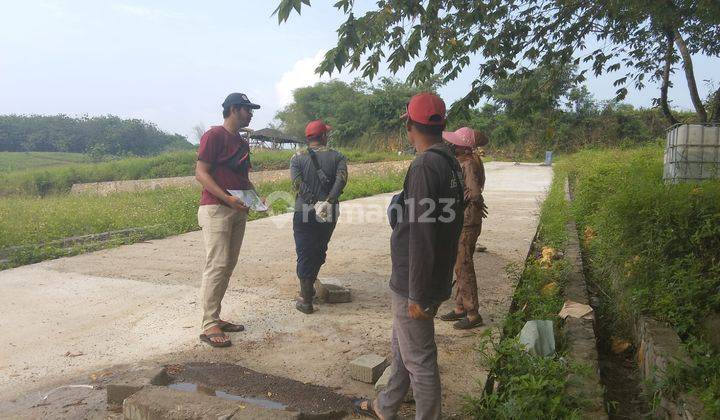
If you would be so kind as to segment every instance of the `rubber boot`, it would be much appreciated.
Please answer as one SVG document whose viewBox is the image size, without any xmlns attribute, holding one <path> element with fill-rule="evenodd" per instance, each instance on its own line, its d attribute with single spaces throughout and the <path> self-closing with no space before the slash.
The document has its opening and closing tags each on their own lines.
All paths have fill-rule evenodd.
<svg viewBox="0 0 720 420">
<path fill-rule="evenodd" d="M 314 310 L 312 302 L 314 297 L 315 291 L 313 286 L 314 280 L 300 279 L 301 299 L 296 302 L 296 309 L 306 314 L 311 314 Z"/>
</svg>

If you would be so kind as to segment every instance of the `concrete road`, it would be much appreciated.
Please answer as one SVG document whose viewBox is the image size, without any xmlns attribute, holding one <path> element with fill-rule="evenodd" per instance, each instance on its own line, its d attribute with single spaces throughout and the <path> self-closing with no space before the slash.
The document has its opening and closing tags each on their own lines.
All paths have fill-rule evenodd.
<svg viewBox="0 0 720 420">
<path fill-rule="evenodd" d="M 232 334 L 234 346 L 228 349 L 212 349 L 198 342 L 200 311 L 197 297 L 204 254 L 201 233 L 196 232 L 30 265 L 0 272 L 0 404 L 0 412 L 37 416 L 43 412 L 26 411 L 41 390 L 64 383 L 88 383 L 90 374 L 122 364 L 156 364 L 200 360 L 238 363 L 255 370 L 336 388 L 347 395 L 372 395 L 372 386 L 350 380 L 348 362 L 366 352 L 390 356 L 390 326 L 388 280 L 390 271 L 389 232 L 384 212 L 391 195 L 387 194 L 345 202 L 321 278 L 352 289 L 353 303 L 320 306 L 316 313 L 307 317 L 294 309 L 292 300 L 298 291 L 294 270 L 295 255 L 289 213 L 249 222 L 240 259 L 224 301 L 223 318 L 246 324 L 247 332 Z M 509 263 L 522 264 L 536 229 L 538 208 L 552 177 L 551 169 L 533 164 L 487 163 L 487 187 L 485 195 L 490 212 L 479 241 L 488 247 L 488 252 L 476 255 L 481 312 L 489 327 L 500 325 L 509 307 L 514 286 L 504 271 Z M 459 413 L 462 395 L 478 393 L 487 373 L 476 362 L 474 347 L 483 328 L 467 332 L 453 330 L 450 324 L 436 321 L 445 414 Z M 441 307 L 441 312 L 449 310 L 450 302 Z"/>
</svg>

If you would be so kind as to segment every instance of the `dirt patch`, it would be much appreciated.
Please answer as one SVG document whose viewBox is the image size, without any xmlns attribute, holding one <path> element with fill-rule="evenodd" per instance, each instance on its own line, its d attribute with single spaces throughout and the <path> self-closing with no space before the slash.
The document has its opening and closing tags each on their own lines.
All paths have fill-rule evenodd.
<svg viewBox="0 0 720 420">
<path fill-rule="evenodd" d="M 171 384 L 193 384 L 206 390 L 221 391 L 227 394 L 258 400 L 261 406 L 264 400 L 279 403 L 288 410 L 311 414 L 336 413 L 338 418 L 352 411 L 352 401 L 348 397 L 338 394 L 331 388 L 306 383 L 278 376 L 264 374 L 234 364 L 200 363 L 192 363 L 184 365 L 173 365 L 167 366 L 167 371 L 171 379 Z M 272 408 L 272 404 L 265 404 Z"/>
</svg>

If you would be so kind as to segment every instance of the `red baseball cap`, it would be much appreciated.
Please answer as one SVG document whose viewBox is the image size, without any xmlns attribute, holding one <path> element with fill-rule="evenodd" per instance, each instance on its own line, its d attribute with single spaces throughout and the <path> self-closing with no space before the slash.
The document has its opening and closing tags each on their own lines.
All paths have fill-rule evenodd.
<svg viewBox="0 0 720 420">
<path fill-rule="evenodd" d="M 446 108 L 442 99 L 433 93 L 427 92 L 422 92 L 412 97 L 407 106 L 407 111 L 401 118 L 408 118 L 415 122 L 426 125 L 444 125 L 446 118 Z"/>
<path fill-rule="evenodd" d="M 308 123 L 305 130 L 305 134 L 306 138 L 316 137 L 322 135 L 328 131 L 332 128 L 330 125 L 326 125 L 322 120 L 315 120 Z"/>
</svg>

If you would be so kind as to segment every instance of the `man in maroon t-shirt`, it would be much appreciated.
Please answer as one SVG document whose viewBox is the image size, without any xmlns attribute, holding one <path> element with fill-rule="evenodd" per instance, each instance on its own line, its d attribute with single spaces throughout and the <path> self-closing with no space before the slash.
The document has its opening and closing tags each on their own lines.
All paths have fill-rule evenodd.
<svg viewBox="0 0 720 420">
<path fill-rule="evenodd" d="M 241 128 L 247 127 L 253 115 L 253 110 L 261 107 L 253 103 L 243 93 L 231 93 L 222 104 L 224 121 L 222 125 L 213 127 L 201 137 L 195 174 L 197 179 L 203 187 L 198 214 L 198 221 L 202 230 L 206 251 L 206 258 L 202 279 L 201 294 L 203 313 L 201 340 L 214 347 L 228 347 L 232 343 L 225 333 L 244 331 L 244 326 L 220 320 L 221 303 L 238 258 L 243 239 L 248 212 L 248 208 L 241 200 L 229 194 L 227 190 L 242 190 L 255 189 L 249 179 L 250 159 L 248 142 L 238 134 Z"/>
</svg>

